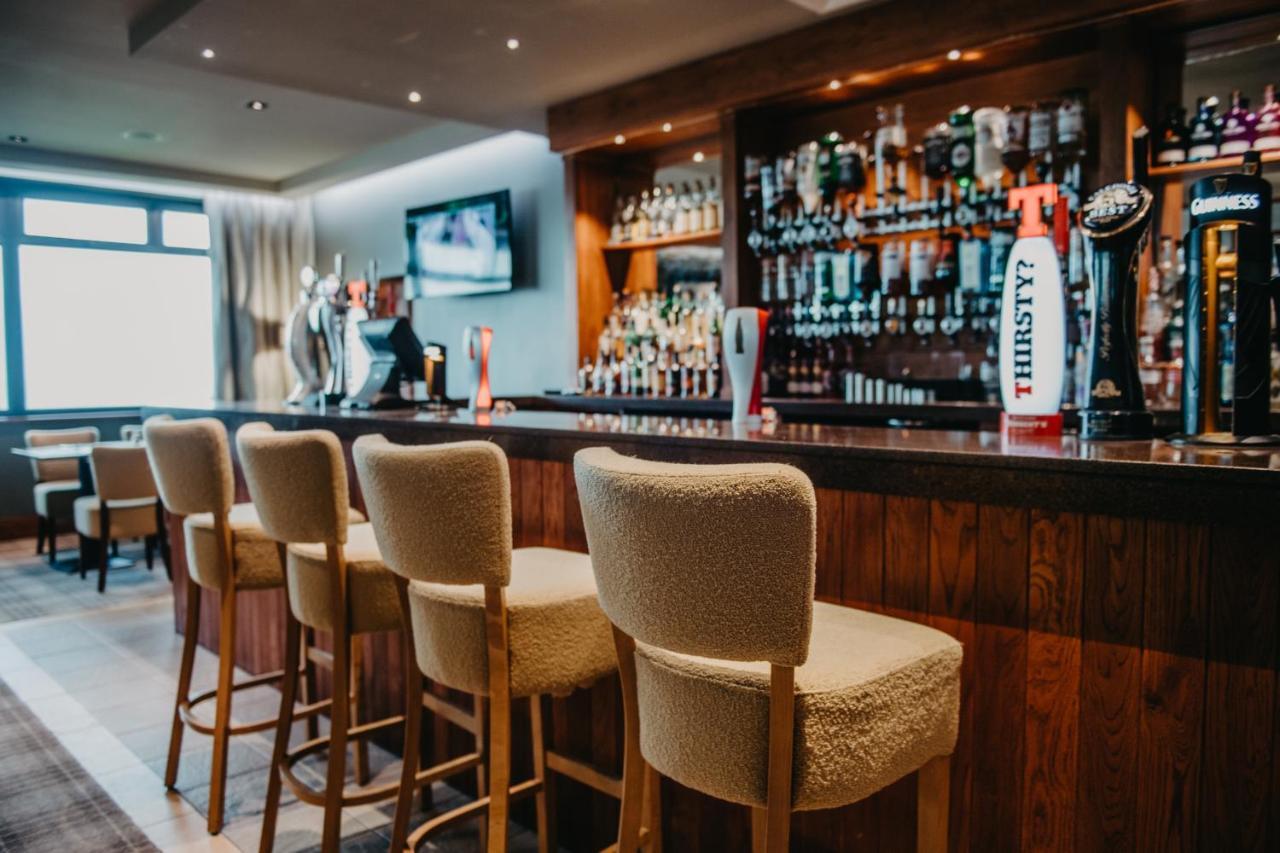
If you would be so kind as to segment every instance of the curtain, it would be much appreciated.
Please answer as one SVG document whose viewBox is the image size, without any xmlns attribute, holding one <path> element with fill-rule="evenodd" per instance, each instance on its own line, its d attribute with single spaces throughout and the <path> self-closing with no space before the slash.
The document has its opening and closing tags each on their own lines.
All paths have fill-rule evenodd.
<svg viewBox="0 0 1280 853">
<path fill-rule="evenodd" d="M 289 392 L 292 382 L 283 345 L 283 326 L 297 296 L 299 270 L 314 261 L 314 233 L 310 201 L 240 193 L 217 192 L 206 195 L 204 205 L 211 231 L 210 252 L 215 290 L 215 397 L 220 400 L 281 401 Z"/>
</svg>

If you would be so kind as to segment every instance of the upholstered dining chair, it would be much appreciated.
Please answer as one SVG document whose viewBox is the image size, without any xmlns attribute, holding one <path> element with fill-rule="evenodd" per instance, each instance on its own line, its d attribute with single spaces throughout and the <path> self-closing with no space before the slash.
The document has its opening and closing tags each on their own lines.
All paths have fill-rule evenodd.
<svg viewBox="0 0 1280 853">
<path fill-rule="evenodd" d="M 693 465 L 649 462 L 623 456 L 605 447 L 577 452 L 574 464 L 586 535 L 604 612 L 612 623 L 624 693 L 625 740 L 623 801 L 618 850 L 634 851 L 638 836 L 640 780 L 647 764 L 686 787 L 752 808 L 753 850 L 787 851 L 792 811 L 839 807 L 864 798 L 918 770 L 918 850 L 939 853 L 947 849 L 949 762 L 959 726 L 961 646 L 948 635 L 916 623 L 814 601 L 816 504 L 812 483 L 799 469 L 777 464 Z"/>
<path fill-rule="evenodd" d="M 392 833 L 392 851 L 413 850 L 430 835 L 461 820 L 487 815 L 487 850 L 505 851 L 510 800 L 535 795 L 539 851 L 553 850 L 548 771 L 554 771 L 616 797 L 621 790 L 618 781 L 585 764 L 548 749 L 543 738 L 543 695 L 566 695 L 616 670 L 609 624 L 599 607 L 588 556 L 545 546 L 513 549 L 510 481 L 507 457 L 496 444 L 479 441 L 413 446 L 392 445 L 381 436 L 361 436 L 352 447 L 357 473 L 382 556 L 397 578 L 399 607 L 411 630 L 405 640 L 406 690 L 404 765 Z M 417 772 L 423 676 L 439 684 L 487 699 L 489 710 L 487 795 L 427 821 L 408 834 L 411 794 L 438 771 Z M 511 712 L 513 699 L 529 698 L 534 777 L 515 784 L 511 781 Z M 657 797 L 651 798 L 651 826 L 657 827 Z"/>
<path fill-rule="evenodd" d="M 37 517 L 37 554 L 42 553 L 47 544 L 50 562 L 56 562 L 58 524 L 61 519 L 71 520 L 74 501 L 81 491 L 77 460 L 32 460 L 31 464 L 34 478 L 33 496 Z M 97 442 L 101 434 L 95 426 L 69 429 L 47 430 L 27 430 L 24 434 L 24 443 L 28 448 L 64 444 L 80 444 Z"/>
<path fill-rule="evenodd" d="M 400 714 L 369 723 L 361 720 L 360 688 L 364 666 L 362 635 L 402 630 L 394 578 L 383 562 L 370 524 L 352 522 L 346 471 L 341 444 L 333 433 L 321 430 L 278 432 L 266 423 L 249 423 L 238 429 L 236 440 L 241 466 L 264 532 L 278 544 L 287 598 L 284 677 L 259 851 L 272 850 L 283 781 L 303 802 L 324 807 L 321 848 L 328 853 L 339 848 L 342 808 L 393 799 L 399 783 L 368 785 L 367 737 L 404 721 Z M 354 697 L 354 702 L 330 702 L 330 733 L 289 749 L 298 679 L 300 626 L 329 633 L 332 638 L 332 695 Z M 298 777 L 293 768 L 299 760 L 328 749 L 325 786 L 319 791 Z M 356 790 L 346 788 L 346 751 L 349 743 L 356 751 Z"/>
<path fill-rule="evenodd" d="M 253 503 L 236 503 L 232 457 L 224 423 L 211 417 L 177 421 L 165 416 L 154 416 L 143 425 L 146 451 L 164 507 L 173 515 L 183 532 L 187 569 L 183 646 L 164 781 L 169 789 L 177 784 L 183 736 L 187 728 L 214 738 L 207 826 L 211 835 L 220 832 L 223 823 L 230 738 L 275 728 L 277 717 L 233 725 L 231 720 L 234 692 L 281 680 L 284 670 L 262 674 L 234 683 L 238 595 L 243 592 L 283 587 L 283 569 L 276 543 L 263 531 Z M 218 678 L 214 689 L 192 696 L 190 691 L 200 624 L 202 595 L 206 590 L 220 598 Z M 294 717 L 314 725 L 315 717 L 327 705 L 315 702 L 315 665 L 325 663 L 327 655 L 308 656 L 304 669 L 308 688 Z M 199 706 L 211 700 L 215 703 L 212 724 L 198 712 Z"/>
<path fill-rule="evenodd" d="M 143 447 L 96 446 L 91 450 L 90 463 L 96 493 L 75 498 L 73 512 L 77 532 L 86 539 L 96 542 L 98 557 L 98 592 L 105 592 L 112 541 L 124 538 L 141 538 L 145 540 L 147 568 L 152 569 L 158 538 L 162 535 L 156 485 Z M 166 548 L 162 547 L 161 552 L 167 572 L 171 573 Z M 85 578 L 87 560 L 81 558 L 80 577 Z"/>
</svg>

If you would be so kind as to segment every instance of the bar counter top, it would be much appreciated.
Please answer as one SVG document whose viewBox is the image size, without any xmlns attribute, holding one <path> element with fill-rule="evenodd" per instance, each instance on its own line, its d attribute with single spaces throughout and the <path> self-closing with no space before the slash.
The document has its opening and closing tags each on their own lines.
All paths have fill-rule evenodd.
<svg viewBox="0 0 1280 853">
<path fill-rule="evenodd" d="M 1000 433 L 846 426 L 781 422 L 750 429 L 723 420 L 652 415 L 606 415 L 553 411 L 473 413 L 464 410 L 430 411 L 353 411 L 330 407 L 324 410 L 259 403 L 217 403 L 201 408 L 145 408 L 144 415 L 166 412 L 178 417 L 208 415 L 224 419 L 230 428 L 255 419 L 267 420 L 282 429 L 330 428 L 346 439 L 379 431 L 392 440 L 406 442 L 492 438 L 513 456 L 568 461 L 577 449 L 603 443 L 630 454 L 674 461 L 710 462 L 779 461 L 798 465 L 821 486 L 1020 505 L 1033 498 L 1036 505 L 1076 511 L 1136 512 L 1178 518 L 1235 517 L 1239 512 L 1280 511 L 1280 449 L 1228 449 L 1176 446 L 1162 440 L 1086 442 L 1073 435 L 1041 440 L 1004 441 Z"/>
</svg>

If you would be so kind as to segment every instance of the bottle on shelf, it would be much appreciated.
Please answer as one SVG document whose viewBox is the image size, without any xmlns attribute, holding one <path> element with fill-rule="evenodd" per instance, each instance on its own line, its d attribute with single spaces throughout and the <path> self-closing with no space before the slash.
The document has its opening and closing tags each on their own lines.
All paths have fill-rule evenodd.
<svg viewBox="0 0 1280 853">
<path fill-rule="evenodd" d="M 948 121 L 950 132 L 949 170 L 955 181 L 962 189 L 966 189 L 972 184 L 974 177 L 974 150 L 975 130 L 972 112 L 967 105 L 959 108 L 950 115 Z"/>
<path fill-rule="evenodd" d="M 1180 106 L 1171 104 L 1166 109 L 1166 115 L 1161 127 L 1159 139 L 1156 143 L 1156 163 L 1163 165 L 1173 165 L 1185 162 L 1188 156 L 1189 132 L 1186 122 L 1186 109 Z"/>
<path fill-rule="evenodd" d="M 1053 173 L 1054 161 L 1055 121 L 1057 110 L 1057 104 L 1047 100 L 1036 101 L 1030 111 L 1028 121 L 1028 151 L 1030 158 L 1041 181 L 1048 181 Z"/>
<path fill-rule="evenodd" d="M 1264 89 L 1263 104 L 1257 112 L 1256 122 L 1254 126 L 1254 136 L 1253 147 L 1258 150 L 1273 150 L 1280 149 L 1280 103 L 1277 99 L 1276 88 L 1275 84 L 1267 84 Z"/>
<path fill-rule="evenodd" d="M 1004 166 L 1014 177 L 1019 186 L 1025 184 L 1025 170 L 1030 161 L 1029 142 L 1029 119 L 1030 111 L 1027 106 L 1013 105 L 1004 107 L 1005 117 L 1005 142 L 1001 155 Z"/>
<path fill-rule="evenodd" d="M 1196 112 L 1189 129 L 1187 159 L 1192 162 L 1213 159 L 1219 155 L 1220 133 L 1218 118 L 1215 112 L 1219 100 L 1215 97 L 1198 97 L 1196 104 Z"/>
<path fill-rule="evenodd" d="M 1240 90 L 1233 90 L 1231 94 L 1231 105 L 1222 118 L 1218 156 L 1224 157 L 1242 154 L 1251 149 L 1254 141 L 1254 135 L 1257 116 L 1249 111 L 1249 99 L 1241 94 Z"/>
</svg>

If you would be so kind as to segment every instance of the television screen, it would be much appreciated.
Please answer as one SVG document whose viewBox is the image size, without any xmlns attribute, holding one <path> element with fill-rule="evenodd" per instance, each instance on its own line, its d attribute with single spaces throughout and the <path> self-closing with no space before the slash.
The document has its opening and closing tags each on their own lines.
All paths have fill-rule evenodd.
<svg viewBox="0 0 1280 853">
<path fill-rule="evenodd" d="M 406 212 L 407 265 L 406 270 L 406 291 L 408 298 L 466 295 L 507 291 L 513 287 L 510 192 L 504 191 L 421 207 Z"/>
</svg>

